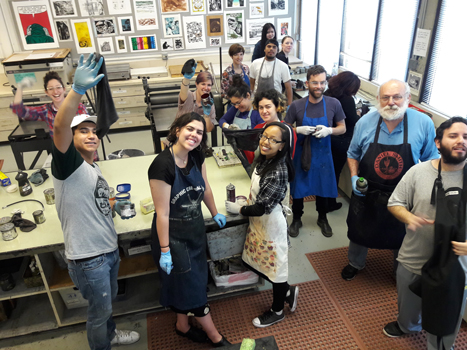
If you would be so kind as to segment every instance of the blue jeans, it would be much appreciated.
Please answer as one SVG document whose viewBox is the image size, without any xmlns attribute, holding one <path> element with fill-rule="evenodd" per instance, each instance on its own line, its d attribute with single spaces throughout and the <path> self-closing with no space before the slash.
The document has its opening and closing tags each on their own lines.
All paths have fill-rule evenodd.
<svg viewBox="0 0 467 350">
<path fill-rule="evenodd" d="M 110 342 L 115 335 L 115 331 L 116 325 L 112 318 L 112 300 L 114 300 L 118 291 L 117 279 L 120 261 L 118 249 L 112 252 L 97 256 L 91 259 L 82 262 L 72 261 L 68 261 L 68 270 L 72 280 L 83 296 L 89 303 L 87 314 L 87 322 L 86 326 L 88 342 L 91 350 L 111 350 Z"/>
<path fill-rule="evenodd" d="M 368 250 L 369 248 L 360 245 L 351 241 L 350 240 L 349 245 L 348 254 L 349 264 L 358 270 L 362 270 L 365 266 Z M 399 250 L 400 249 L 393 250 L 394 256 L 393 267 L 393 271 L 395 275 L 398 265 L 397 258 Z"/>
</svg>

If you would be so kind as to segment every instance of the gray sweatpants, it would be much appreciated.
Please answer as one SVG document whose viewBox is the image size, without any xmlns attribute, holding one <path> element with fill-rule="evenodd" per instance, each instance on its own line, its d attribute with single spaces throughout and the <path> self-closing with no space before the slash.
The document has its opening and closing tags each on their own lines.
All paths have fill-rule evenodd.
<svg viewBox="0 0 467 350">
<path fill-rule="evenodd" d="M 397 320 L 400 328 L 406 333 L 416 333 L 422 331 L 421 298 L 416 295 L 409 289 L 409 284 L 422 277 L 407 270 L 400 262 L 397 269 L 397 281 L 398 303 L 398 308 L 399 312 Z M 453 345 L 460 327 L 466 304 L 467 293 L 467 289 L 464 289 L 463 303 L 461 309 L 456 330 L 453 334 L 441 337 L 431 334 L 427 332 L 427 350 L 445 350 L 454 349 Z"/>
</svg>

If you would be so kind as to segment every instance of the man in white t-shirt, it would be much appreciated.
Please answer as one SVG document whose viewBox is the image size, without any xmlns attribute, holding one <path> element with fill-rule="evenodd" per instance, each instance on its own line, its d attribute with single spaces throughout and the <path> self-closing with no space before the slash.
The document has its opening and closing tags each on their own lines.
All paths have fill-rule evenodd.
<svg viewBox="0 0 467 350">
<path fill-rule="evenodd" d="M 270 39 L 266 41 L 265 50 L 265 57 L 262 59 L 258 59 L 253 62 L 250 68 L 250 82 L 255 94 L 256 92 L 272 89 L 276 90 L 280 93 L 282 93 L 282 82 L 284 82 L 288 104 L 289 105 L 293 102 L 293 97 L 290 74 L 288 66 L 283 62 L 275 58 L 278 51 L 278 42 L 274 39 Z"/>
</svg>

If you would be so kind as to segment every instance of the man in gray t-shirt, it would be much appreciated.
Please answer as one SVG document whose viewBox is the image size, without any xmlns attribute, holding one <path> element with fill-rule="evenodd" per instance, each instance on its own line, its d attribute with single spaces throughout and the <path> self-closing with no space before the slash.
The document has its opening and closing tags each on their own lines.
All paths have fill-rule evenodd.
<svg viewBox="0 0 467 350">
<path fill-rule="evenodd" d="M 387 324 L 383 330 L 384 334 L 390 337 L 397 337 L 410 333 L 420 332 L 422 328 L 422 299 L 411 291 L 408 286 L 421 279 L 422 268 L 433 255 L 435 244 L 435 224 L 436 211 L 442 209 L 431 203 L 433 186 L 438 176 L 438 170 L 441 165 L 441 173 L 442 185 L 445 190 L 452 189 L 445 196 L 458 195 L 459 191 L 452 188 L 463 188 L 463 174 L 467 152 L 467 120 L 459 117 L 454 117 L 440 125 L 436 132 L 435 143 L 441 155 L 441 159 L 435 159 L 418 164 L 410 168 L 398 184 L 388 202 L 388 209 L 397 219 L 406 224 L 406 233 L 397 259 L 399 263 L 397 274 L 398 306 L 399 310 L 397 321 Z M 462 284 L 459 289 L 464 289 L 464 294 L 461 309 L 458 315 L 451 315 L 458 320 L 456 332 L 442 337 L 427 332 L 427 349 L 450 349 L 454 343 L 463 316 L 467 294 Z M 452 242 L 452 249 L 457 256 L 464 272 L 467 272 L 467 242 Z M 429 304 L 431 310 L 438 306 Z M 443 236 L 445 231 L 439 231 Z"/>
</svg>

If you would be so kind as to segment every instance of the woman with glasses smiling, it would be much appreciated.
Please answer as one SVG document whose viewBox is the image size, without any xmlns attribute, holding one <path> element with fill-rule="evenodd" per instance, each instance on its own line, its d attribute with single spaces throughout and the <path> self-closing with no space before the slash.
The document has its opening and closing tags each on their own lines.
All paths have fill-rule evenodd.
<svg viewBox="0 0 467 350">
<path fill-rule="evenodd" d="M 63 81 L 57 72 L 50 71 L 44 77 L 44 87 L 46 95 L 53 101 L 41 106 L 36 106 L 28 107 L 23 105 L 23 89 L 33 86 L 34 82 L 31 78 L 25 78 L 20 82 L 18 84 L 14 100 L 10 107 L 15 114 L 22 120 L 33 121 L 45 121 L 48 125 L 50 132 L 50 134 L 53 138 L 53 126 L 56 115 L 65 98 L 65 91 Z M 84 114 L 88 114 L 84 105 L 80 102 L 76 115 Z"/>
</svg>

